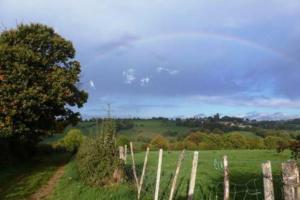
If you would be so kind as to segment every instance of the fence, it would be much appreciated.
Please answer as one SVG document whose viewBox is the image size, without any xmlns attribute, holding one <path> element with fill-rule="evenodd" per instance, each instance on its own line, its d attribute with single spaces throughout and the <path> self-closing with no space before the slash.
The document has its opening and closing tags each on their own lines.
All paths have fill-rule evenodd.
<svg viewBox="0 0 300 200">
<path fill-rule="evenodd" d="M 230 163 L 227 156 L 225 154 L 223 157 L 222 163 L 215 162 L 214 167 L 223 170 L 223 182 L 216 183 L 207 196 L 206 199 L 221 199 L 225 200 L 234 199 L 246 199 L 250 196 L 257 200 L 261 199 L 270 200 L 275 200 L 273 181 L 271 162 L 269 161 L 261 164 L 263 191 L 259 191 L 256 185 L 257 179 L 253 179 L 243 184 L 230 183 Z M 299 170 L 296 161 L 288 161 L 281 164 L 282 176 L 280 181 L 282 182 L 282 195 L 284 200 L 300 200 Z M 130 142 L 130 149 L 132 164 L 131 166 L 137 192 L 137 200 L 141 199 L 141 194 L 146 173 L 149 154 L 149 148 L 147 148 L 144 159 L 141 176 L 138 178 L 136 168 L 133 144 Z M 192 164 L 187 193 L 186 199 L 190 200 L 198 198 L 194 196 L 196 177 L 198 165 L 198 151 L 193 152 Z M 167 195 L 169 200 L 175 199 L 176 190 L 179 184 L 178 179 L 182 166 L 182 161 L 186 155 L 184 149 L 180 154 L 176 165 L 175 172 L 170 183 L 171 188 Z M 155 183 L 155 188 L 153 196 L 154 200 L 160 199 L 159 195 L 161 175 L 163 159 L 163 150 L 159 149 Z M 126 162 L 127 158 L 127 146 L 119 148 L 120 158 Z M 223 193 L 221 198 L 217 195 L 219 187 L 223 187 L 222 189 Z M 240 186 L 246 188 L 244 191 L 239 191 Z"/>
</svg>

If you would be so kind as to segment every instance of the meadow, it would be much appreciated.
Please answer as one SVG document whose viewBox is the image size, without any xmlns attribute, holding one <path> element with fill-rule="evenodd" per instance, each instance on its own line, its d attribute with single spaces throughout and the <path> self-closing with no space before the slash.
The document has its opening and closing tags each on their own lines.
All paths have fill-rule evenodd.
<svg viewBox="0 0 300 200">
<path fill-rule="evenodd" d="M 263 193 L 261 169 L 261 163 L 267 160 L 271 160 L 274 179 L 274 184 L 276 195 L 276 199 L 281 199 L 281 163 L 289 158 L 289 152 L 279 154 L 272 150 L 218 150 L 214 151 L 199 151 L 199 157 L 195 193 L 195 199 L 222 199 L 223 179 L 222 156 L 226 154 L 229 158 L 231 189 L 231 199 L 263 199 Z M 50 200 L 97 199 L 112 199 L 119 200 L 134 199 L 136 194 L 135 187 L 131 179 L 127 180 L 119 186 L 104 188 L 95 188 L 84 185 L 80 180 L 76 171 L 76 164 L 72 160 L 66 167 L 65 174 L 59 182 Z M 162 175 L 160 189 L 160 199 L 168 199 L 172 177 L 176 167 L 176 163 L 180 152 L 174 151 L 165 151 L 163 155 Z M 142 199 L 153 199 L 155 183 L 158 153 L 155 151 L 150 151 L 149 158 L 142 194 Z M 186 152 L 178 180 L 178 184 L 175 199 L 186 199 L 192 161 L 192 151 Z M 144 158 L 144 152 L 135 153 L 138 174 L 140 176 Z M 131 159 L 128 155 L 126 169 L 129 175 L 131 173 Z"/>
</svg>

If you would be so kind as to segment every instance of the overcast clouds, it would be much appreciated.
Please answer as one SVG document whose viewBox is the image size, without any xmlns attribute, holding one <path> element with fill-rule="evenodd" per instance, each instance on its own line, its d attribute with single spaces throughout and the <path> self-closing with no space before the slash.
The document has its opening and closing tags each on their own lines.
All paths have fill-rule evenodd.
<svg viewBox="0 0 300 200">
<path fill-rule="evenodd" d="M 279 112 L 294 116 L 300 112 L 300 0 L 218 0 L 214 1 L 208 0 L 154 0 L 150 1 L 132 0 L 123 1 L 105 0 L 68 1 L 54 0 L 0 0 L 0 20 L 2 29 L 15 27 L 16 23 L 38 22 L 53 26 L 58 33 L 73 41 L 77 51 L 77 58 L 81 61 L 83 68 L 82 81 L 84 89 L 89 90 L 90 98 L 82 112 L 86 116 L 101 115 L 106 102 L 111 102 L 115 109 L 114 114 L 120 116 L 147 116 L 158 115 L 170 117 L 180 115 L 190 116 L 200 113 L 210 114 L 217 112 L 236 115 L 249 112 L 274 113 Z"/>
</svg>

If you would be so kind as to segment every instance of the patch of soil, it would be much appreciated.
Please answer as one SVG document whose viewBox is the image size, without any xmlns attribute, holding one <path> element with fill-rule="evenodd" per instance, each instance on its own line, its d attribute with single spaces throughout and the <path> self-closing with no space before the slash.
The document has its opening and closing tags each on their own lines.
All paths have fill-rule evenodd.
<svg viewBox="0 0 300 200">
<path fill-rule="evenodd" d="M 52 192 L 57 183 L 63 175 L 64 173 L 64 166 L 62 166 L 58 168 L 54 174 L 46 184 L 42 186 L 39 190 L 32 195 L 31 196 L 29 199 L 30 200 L 41 200 L 47 198 Z"/>
</svg>

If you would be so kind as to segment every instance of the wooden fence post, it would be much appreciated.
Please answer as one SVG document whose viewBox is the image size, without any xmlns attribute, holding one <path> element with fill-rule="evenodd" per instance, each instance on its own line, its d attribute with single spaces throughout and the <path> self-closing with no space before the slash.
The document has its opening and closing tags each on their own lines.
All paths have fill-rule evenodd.
<svg viewBox="0 0 300 200">
<path fill-rule="evenodd" d="M 182 151 L 178 160 L 176 169 L 172 184 L 170 193 L 169 198 L 169 200 L 172 200 L 174 198 L 174 194 L 175 192 L 177 179 L 181 166 L 181 165 L 184 155 L 185 150 L 182 150 Z"/>
<path fill-rule="evenodd" d="M 136 184 L 137 190 L 139 190 L 139 184 L 136 172 L 135 163 L 133 150 L 133 146 L 132 142 L 130 142 L 130 146 L 132 161 L 132 168 L 134 177 Z"/>
<path fill-rule="evenodd" d="M 229 200 L 230 196 L 230 188 L 229 177 L 229 173 L 228 160 L 226 154 L 224 157 L 223 155 L 223 159 L 224 175 L 224 198 L 222 199 L 226 200 Z"/>
<path fill-rule="evenodd" d="M 190 180 L 189 187 L 188 196 L 188 200 L 192 200 L 193 199 L 194 191 L 195 184 L 196 178 L 197 169 L 198 159 L 198 151 L 195 151 L 194 153 L 192 167 L 191 175 Z"/>
<path fill-rule="evenodd" d="M 124 147 L 123 146 L 119 146 L 119 159 L 123 160 L 124 162 Z"/>
<path fill-rule="evenodd" d="M 149 147 L 148 146 L 146 153 L 144 161 L 143 169 L 142 174 L 140 180 L 138 192 L 138 200 L 140 199 L 140 196 L 142 187 L 145 174 L 147 164 L 149 151 Z"/>
<path fill-rule="evenodd" d="M 127 145 L 125 145 L 124 148 L 124 162 L 126 165 L 127 155 Z"/>
<path fill-rule="evenodd" d="M 289 162 L 282 163 L 282 171 L 283 181 L 284 187 L 283 185 L 284 193 L 284 199 L 287 200 L 298 200 L 297 194 L 299 190 L 299 171 L 297 165 L 298 164 L 294 161 L 287 161 Z"/>
<path fill-rule="evenodd" d="M 157 170 L 156 184 L 155 193 L 154 200 L 158 200 L 159 193 L 160 179 L 161 171 L 162 161 L 163 151 L 161 148 L 159 151 L 158 169 Z"/>
<path fill-rule="evenodd" d="M 266 161 L 268 162 L 262 163 L 262 166 L 263 179 L 264 189 L 264 200 L 274 200 L 274 193 L 273 182 L 271 166 L 271 162 L 270 161 Z"/>
</svg>

